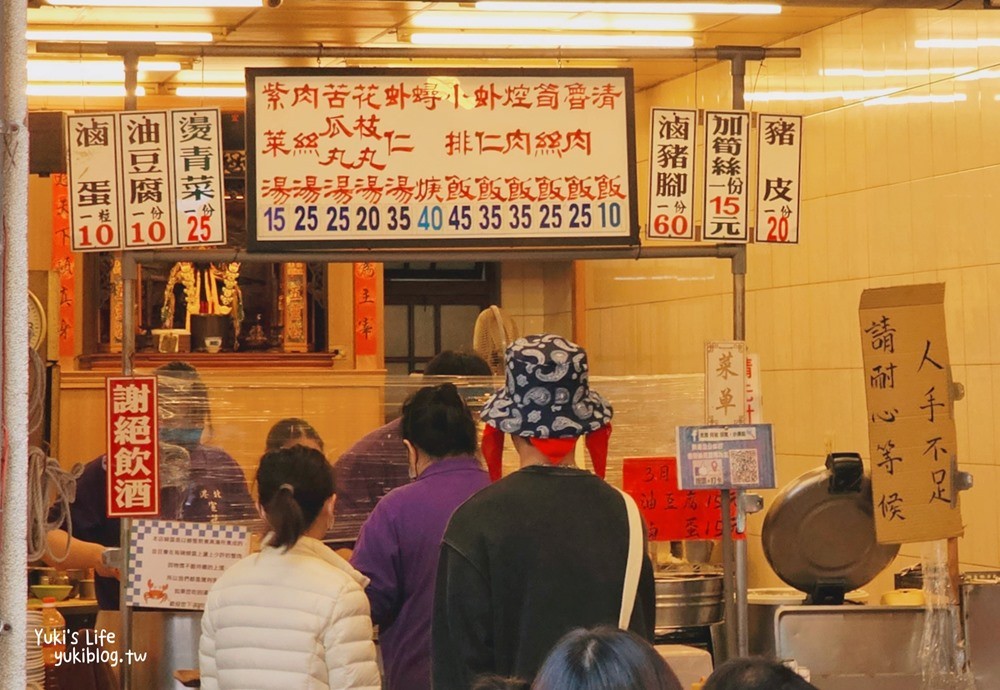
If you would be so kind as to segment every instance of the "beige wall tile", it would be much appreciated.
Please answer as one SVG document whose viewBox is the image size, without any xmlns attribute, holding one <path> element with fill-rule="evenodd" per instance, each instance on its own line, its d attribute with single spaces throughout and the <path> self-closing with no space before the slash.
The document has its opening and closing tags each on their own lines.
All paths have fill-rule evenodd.
<svg viewBox="0 0 1000 690">
<path fill-rule="evenodd" d="M 960 465 L 962 469 L 973 472 L 975 484 L 973 488 L 961 495 L 961 509 L 966 533 L 959 541 L 959 556 L 961 561 L 966 564 L 981 566 L 995 566 L 1000 560 L 1000 515 L 996 498 L 1000 488 L 996 466 L 976 465 L 972 466 Z"/>
</svg>

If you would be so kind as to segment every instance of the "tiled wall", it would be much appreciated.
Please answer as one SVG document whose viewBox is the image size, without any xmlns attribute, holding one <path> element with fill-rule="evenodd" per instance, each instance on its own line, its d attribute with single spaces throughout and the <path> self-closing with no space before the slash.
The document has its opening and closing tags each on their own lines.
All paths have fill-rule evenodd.
<svg viewBox="0 0 1000 690">
<path fill-rule="evenodd" d="M 976 487 L 962 498 L 966 535 L 959 544 L 963 569 L 1000 568 L 1000 483 L 996 454 L 1000 441 L 1000 243 L 1000 47 L 932 49 L 915 47 L 919 38 L 1000 38 L 1000 13 L 985 11 L 878 10 L 862 14 L 783 44 L 801 48 L 802 59 L 778 59 L 748 64 L 747 91 L 751 98 L 777 92 L 811 92 L 813 101 L 749 100 L 746 107 L 758 111 L 806 115 L 799 246 L 750 246 L 747 285 L 747 341 L 761 357 L 765 418 L 775 426 L 779 485 L 820 464 L 830 448 L 868 453 L 864 392 L 857 308 L 863 288 L 927 282 L 946 282 L 946 319 L 955 379 L 966 384 L 967 397 L 956 404 L 960 465 L 974 474 Z M 586 266 L 588 344 L 595 371 L 601 374 L 694 372 L 703 370 L 703 341 L 732 337 L 731 285 L 728 262 L 699 260 L 589 262 Z M 653 106 L 727 108 L 731 103 L 728 62 L 637 95 L 640 208 L 644 208 L 648 153 L 648 109 Z M 758 537 L 750 542 L 752 587 L 780 584 L 763 560 Z M 920 556 L 920 545 L 908 545 L 890 571 L 897 570 Z M 842 92 L 904 89 L 882 100 Z M 868 587 L 876 593 L 892 585 L 888 573 Z M 863 74 L 824 73 L 832 69 L 866 70 Z M 759 515 L 750 528 L 759 536 Z"/>
</svg>

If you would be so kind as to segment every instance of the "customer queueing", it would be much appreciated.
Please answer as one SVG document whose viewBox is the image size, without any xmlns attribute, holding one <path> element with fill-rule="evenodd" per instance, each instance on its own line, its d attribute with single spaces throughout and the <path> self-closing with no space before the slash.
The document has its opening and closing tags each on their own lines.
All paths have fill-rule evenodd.
<svg viewBox="0 0 1000 690">
<path fill-rule="evenodd" d="M 475 494 L 455 511 L 444 536 L 437 579 L 432 632 L 432 678 L 436 690 L 467 690 L 479 674 L 492 673 L 532 680 L 548 651 L 572 628 L 617 623 L 621 612 L 630 530 L 623 495 L 596 476 L 573 465 L 573 449 L 579 436 L 605 432 L 613 414 L 610 405 L 588 386 L 588 365 L 585 350 L 558 335 L 536 335 L 516 340 L 506 351 L 506 385 L 483 406 L 482 419 L 512 437 L 522 468 Z M 644 553 L 637 594 L 629 628 L 652 640 L 655 601 L 652 565 Z"/>
<path fill-rule="evenodd" d="M 369 581 L 319 540 L 331 525 L 335 496 L 332 469 L 321 451 L 299 445 L 264 454 L 257 471 L 258 506 L 271 531 L 264 540 L 261 552 L 245 558 L 226 571 L 211 587 L 203 616 L 200 646 L 201 687 L 206 690 L 370 689 L 378 690 L 380 686 L 368 601 L 363 589 Z"/>
<path fill-rule="evenodd" d="M 303 418 L 289 417 L 278 421 L 270 428 L 265 441 L 265 452 L 275 451 L 295 445 L 302 445 L 324 452 L 323 440 L 313 426 Z"/>
<path fill-rule="evenodd" d="M 703 686 L 703 690 L 818 690 L 815 686 L 801 677 L 798 673 L 779 662 L 759 657 L 732 658 L 715 669 Z"/>
<path fill-rule="evenodd" d="M 430 688 L 430 635 L 435 579 L 441 540 L 452 512 L 472 494 L 489 484 L 489 477 L 476 458 L 477 432 L 471 413 L 454 384 L 448 383 L 421 389 L 407 399 L 402 406 L 401 431 L 413 483 L 394 489 L 380 500 L 363 526 L 351 559 L 353 565 L 372 580 L 367 588 L 373 620 L 378 626 L 387 690 L 426 690 Z"/>
</svg>

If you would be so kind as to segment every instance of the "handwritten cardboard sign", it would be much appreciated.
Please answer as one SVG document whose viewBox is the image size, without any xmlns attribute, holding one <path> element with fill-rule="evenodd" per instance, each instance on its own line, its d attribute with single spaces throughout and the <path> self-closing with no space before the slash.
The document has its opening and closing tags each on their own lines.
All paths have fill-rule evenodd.
<svg viewBox="0 0 1000 690">
<path fill-rule="evenodd" d="M 944 312 L 944 283 L 864 290 L 859 310 L 867 406 L 874 510 L 878 543 L 905 543 L 955 537 L 963 533 L 958 496 L 953 486 L 957 450 Z"/>
<path fill-rule="evenodd" d="M 203 610 L 210 587 L 226 569 L 249 554 L 250 546 L 249 534 L 246 527 L 237 525 L 156 520 L 137 520 L 132 523 L 130 538 L 130 551 L 132 555 L 128 576 L 127 601 L 130 606 L 190 610 Z"/>
<path fill-rule="evenodd" d="M 721 491 L 705 491 L 681 490 L 678 486 L 676 457 L 636 457 L 623 459 L 623 490 L 635 499 L 646 525 L 648 541 L 672 541 L 714 539 L 722 539 Z M 732 535 L 734 539 L 746 537 L 735 531 L 736 504 L 733 494 L 730 509 Z"/>
</svg>

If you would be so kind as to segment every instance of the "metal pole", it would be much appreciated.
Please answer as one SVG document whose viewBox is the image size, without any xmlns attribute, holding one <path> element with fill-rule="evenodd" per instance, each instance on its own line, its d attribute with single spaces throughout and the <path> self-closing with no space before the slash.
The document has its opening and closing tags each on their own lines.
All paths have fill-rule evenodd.
<svg viewBox="0 0 1000 690">
<path fill-rule="evenodd" d="M 0 246 L 0 303 L 2 307 L 0 378 L 2 385 L 0 418 L 3 424 L 2 457 L 0 464 L 0 546 L 0 670 L 0 684 L 8 688 L 25 687 L 25 642 L 27 638 L 24 581 L 27 564 L 28 442 L 28 358 L 27 299 L 28 153 L 26 43 L 27 14 L 25 2 L 5 2 L 0 9 L 0 81 L 4 86 L 0 91 Z"/>
</svg>

